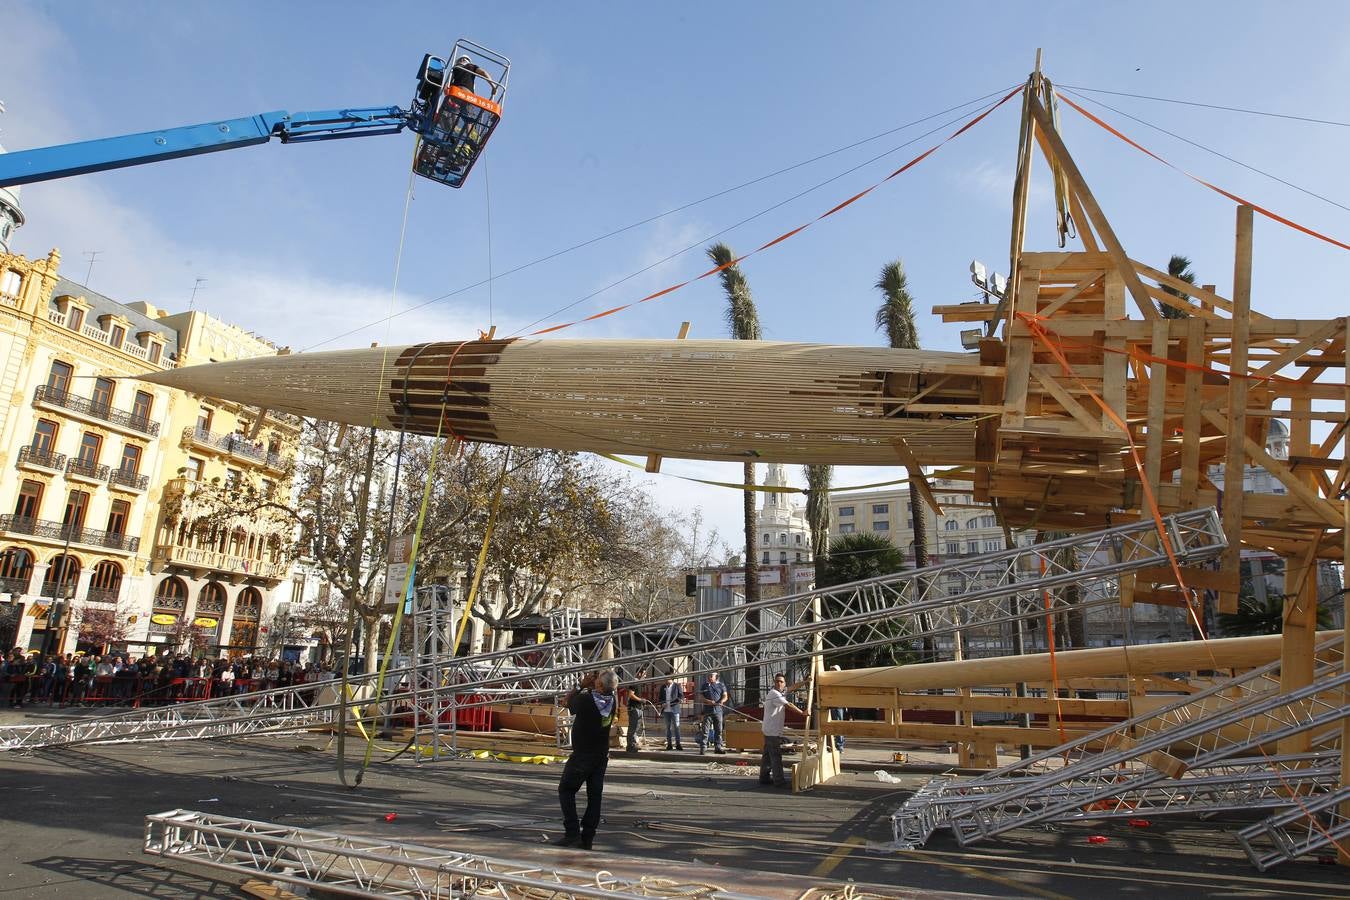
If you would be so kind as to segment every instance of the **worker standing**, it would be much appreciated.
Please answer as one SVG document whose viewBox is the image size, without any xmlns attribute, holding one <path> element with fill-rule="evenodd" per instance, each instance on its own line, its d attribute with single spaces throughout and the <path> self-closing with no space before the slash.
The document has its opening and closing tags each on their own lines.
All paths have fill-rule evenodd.
<svg viewBox="0 0 1350 900">
<path fill-rule="evenodd" d="M 719 680 L 719 672 L 710 672 L 700 691 L 703 701 L 703 724 L 698 733 L 700 755 L 704 752 L 706 745 L 711 743 L 716 754 L 725 754 L 724 741 L 725 707 L 729 694 L 727 686 Z"/>
<path fill-rule="evenodd" d="M 603 784 L 609 757 L 610 729 L 617 711 L 617 673 L 610 669 L 588 674 L 578 687 L 567 694 L 564 704 L 574 717 L 571 734 L 572 751 L 561 775 L 558 789 L 565 830 L 564 836 L 555 842 L 558 846 L 592 849 L 594 835 L 600 821 Z M 584 817 L 578 818 L 576 795 L 584 783 L 587 791 L 587 804 Z"/>
</svg>

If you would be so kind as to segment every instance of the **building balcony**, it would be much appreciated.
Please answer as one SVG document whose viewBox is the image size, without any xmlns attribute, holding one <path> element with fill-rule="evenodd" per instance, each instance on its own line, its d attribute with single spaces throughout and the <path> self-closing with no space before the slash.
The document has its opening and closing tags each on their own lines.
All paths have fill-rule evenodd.
<svg viewBox="0 0 1350 900">
<path fill-rule="evenodd" d="M 52 544 L 73 544 L 135 554 L 139 548 L 140 538 L 94 529 L 70 527 L 59 522 L 4 514 L 0 519 L 0 533 L 26 536 Z"/>
<path fill-rule="evenodd" d="M 141 435 L 156 437 L 160 431 L 160 424 L 145 417 L 119 410 L 112 409 L 110 405 L 96 402 L 88 398 L 75 396 L 68 392 L 55 389 L 47 385 L 42 385 L 35 390 L 34 405 L 64 410 L 82 417 Z"/>
<path fill-rule="evenodd" d="M 237 434 L 218 434 L 194 427 L 184 429 L 183 444 L 211 452 L 222 453 L 256 463 L 278 471 L 285 470 L 286 462 L 279 454 L 269 452 L 261 445 Z"/>
<path fill-rule="evenodd" d="M 26 577 L 20 578 L 0 578 L 0 595 L 23 594 L 28 592 L 30 583 L 30 579 Z"/>
<path fill-rule="evenodd" d="M 67 461 L 66 471 L 67 475 L 92 481 L 101 482 L 107 481 L 110 470 L 108 466 L 88 462 L 79 458 Z"/>
<path fill-rule="evenodd" d="M 119 488 L 142 492 L 148 488 L 148 476 L 118 468 L 120 469 L 113 469 L 108 473 L 107 478 L 109 485 L 115 488 Z"/>
<path fill-rule="evenodd" d="M 154 562 L 162 566 L 178 566 L 201 573 L 220 572 L 241 580 L 250 578 L 278 583 L 286 577 L 287 565 L 230 554 L 214 550 L 172 544 L 156 546 L 153 553 Z"/>
<path fill-rule="evenodd" d="M 57 472 L 65 471 L 67 460 L 66 454 L 49 451 L 40 451 L 28 445 L 20 449 L 17 461 L 18 466 Z"/>
<path fill-rule="evenodd" d="M 90 587 L 87 591 L 85 599 L 89 602 L 103 604 L 116 605 L 121 589 L 99 589 Z"/>
</svg>

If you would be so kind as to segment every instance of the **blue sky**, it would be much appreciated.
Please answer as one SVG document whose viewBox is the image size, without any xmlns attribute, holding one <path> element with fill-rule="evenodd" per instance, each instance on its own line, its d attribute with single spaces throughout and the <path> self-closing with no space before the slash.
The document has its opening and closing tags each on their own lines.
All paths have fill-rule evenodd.
<svg viewBox="0 0 1350 900">
<path fill-rule="evenodd" d="M 742 252 L 820 213 L 930 145 L 932 137 L 841 174 L 960 114 L 955 112 L 806 165 L 364 330 L 347 332 L 534 259 L 1023 81 L 1040 46 L 1047 74 L 1058 83 L 1350 121 L 1350 21 L 1339 3 L 679 3 L 388 3 L 6 2 L 0 142 L 12 150 L 282 109 L 407 104 L 422 52 L 445 53 L 460 35 L 497 49 L 514 60 L 503 123 L 464 190 L 418 181 L 410 208 L 397 299 L 391 294 L 413 142 L 408 135 L 293 146 L 279 144 L 26 187 L 22 199 L 29 221 L 13 243 L 30 257 L 59 246 L 68 278 L 85 280 L 85 251 L 101 250 L 89 286 L 116 298 L 182 309 L 200 275 L 199 307 L 296 349 L 349 346 L 468 336 L 494 322 L 502 333 L 616 305 L 704 270 L 706 237 L 756 215 L 721 237 Z M 888 260 L 903 259 L 922 312 L 921 338 L 932 349 L 956 349 L 958 333 L 927 315 L 928 306 L 970 298 L 967 264 L 974 257 L 1005 271 L 1017 109 L 1011 102 L 969 133 L 856 205 L 745 264 L 768 339 L 879 343 L 872 321 L 877 273 Z M 1140 155 L 1065 109 L 1065 138 L 1131 256 L 1161 266 L 1174 251 L 1192 256 L 1200 281 L 1231 288 L 1233 204 Z M 1101 95 L 1089 95 L 1350 207 L 1350 129 Z M 1350 254 L 1257 219 L 1254 304 L 1267 312 L 1310 317 L 1345 313 Z M 1095 107 L 1178 165 L 1344 240 L 1350 237 L 1350 213 Z M 642 308 L 567 334 L 593 338 L 673 336 L 686 318 L 695 337 L 723 336 L 722 296 L 711 278 Z M 698 505 L 735 542 L 740 497 L 648 475 L 654 495 L 672 507 Z M 1028 247 L 1054 248 L 1043 169 L 1038 169 Z M 733 479 L 739 466 L 670 463 L 666 470 Z M 861 483 L 898 472 L 838 472 L 838 483 Z M 567 313 L 554 312 L 626 277 Z"/>
</svg>

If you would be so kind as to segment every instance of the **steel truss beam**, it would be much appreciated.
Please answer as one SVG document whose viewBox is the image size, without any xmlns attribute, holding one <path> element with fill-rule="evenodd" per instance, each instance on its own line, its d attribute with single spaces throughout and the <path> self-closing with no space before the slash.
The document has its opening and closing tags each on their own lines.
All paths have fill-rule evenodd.
<svg viewBox="0 0 1350 900">
<path fill-rule="evenodd" d="M 526 897 L 646 898 L 697 894 L 720 900 L 750 900 L 751 896 L 727 891 L 704 893 L 706 885 L 654 884 L 590 870 L 555 867 L 417 845 L 205 814 L 184 809 L 145 817 L 144 853 L 355 897 L 409 897 L 436 900 L 487 895 L 503 898 Z"/>
<path fill-rule="evenodd" d="M 1207 759 L 1193 758 L 1178 786 L 1216 766 L 1242 765 L 1230 755 L 1260 746 L 1264 739 L 1251 743 L 1254 728 L 1242 728 L 1244 714 L 1247 726 L 1276 723 L 1260 711 L 1299 702 L 1279 693 L 1278 660 L 1164 706 L 973 779 L 935 779 L 908 800 L 891 818 L 896 843 L 919 847 L 939 828 L 951 826 L 953 818 L 985 808 L 1006 812 L 1023 824 L 1057 818 L 1045 813 L 1056 799 L 1067 799 L 1060 810 L 1065 818 L 1081 818 L 1089 805 L 1100 812 L 1112 809 L 1114 801 L 1140 791 L 1167 792 L 1172 785 L 1149 779 L 1159 773 L 1144 762 L 1155 752 L 1213 751 Z M 1317 679 L 1333 678 L 1341 669 L 1338 636 L 1318 646 Z M 1182 798 L 1191 797 L 1202 808 L 1201 795 L 1182 792 L 1175 793 L 1169 807 L 1179 812 Z M 1278 771 L 1277 757 L 1261 758 L 1270 772 Z M 1219 723 L 1225 717 L 1238 719 L 1236 727 Z M 1095 795 L 1083 800 L 1084 791 Z"/>
<path fill-rule="evenodd" d="M 1350 802 L 1350 786 L 1344 786 L 1334 792 L 1311 798 L 1301 798 L 1286 810 L 1240 830 L 1237 838 L 1254 865 L 1262 871 L 1305 854 L 1343 842 L 1350 838 L 1350 816 L 1344 811 Z M 1263 850 L 1263 844 L 1270 846 Z"/>
<path fill-rule="evenodd" d="M 1087 588 L 1080 609 L 1115 603 L 1116 576 L 1142 567 L 1164 565 L 1168 560 L 1152 521 L 1135 521 L 1103 530 L 786 597 L 763 600 L 709 616 L 692 613 L 660 622 L 615 628 L 588 649 L 579 636 L 522 648 L 558 662 L 550 669 L 520 669 L 521 647 L 464 658 L 444 657 L 386 673 L 395 690 L 385 692 L 379 716 L 426 705 L 428 692 L 451 689 L 457 708 L 554 695 L 577 674 L 612 662 L 604 658 L 606 644 L 636 648 L 621 660 L 629 674 L 645 664 L 655 673 L 654 663 L 689 655 L 688 640 L 702 633 L 688 675 L 725 668 L 724 655 L 735 652 L 736 664 L 748 667 L 791 662 L 819 653 L 878 646 L 923 636 L 952 634 L 975 623 L 985 625 L 1044 617 L 1041 593 L 1071 582 Z M 298 729 L 329 721 L 338 706 L 365 707 L 376 676 L 352 679 L 353 696 L 305 706 L 313 684 L 108 716 L 23 730 L 0 729 L 0 748 L 17 749 L 116 741 L 175 739 Z M 1214 509 L 1176 513 L 1162 520 L 1175 558 L 1184 565 L 1215 558 L 1227 544 Z M 746 627 L 749 612 L 760 612 L 760 633 Z M 438 720 L 428 708 L 425 721 Z M 948 585 L 962 586 L 948 595 Z"/>
</svg>

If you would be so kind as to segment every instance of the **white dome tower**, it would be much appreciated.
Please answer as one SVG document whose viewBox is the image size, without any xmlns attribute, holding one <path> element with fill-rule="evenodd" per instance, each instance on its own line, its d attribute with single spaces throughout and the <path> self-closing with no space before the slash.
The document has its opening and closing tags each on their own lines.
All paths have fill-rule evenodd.
<svg viewBox="0 0 1350 900">
<path fill-rule="evenodd" d="M 0 252 L 10 253 L 10 242 L 16 230 L 24 224 L 25 218 L 21 208 L 19 198 L 20 190 L 18 186 L 11 187 L 0 187 Z M 4 105 L 0 102 L 0 113 L 4 112 Z M 0 153 L 4 153 L 4 148 L 0 145 Z"/>
</svg>

